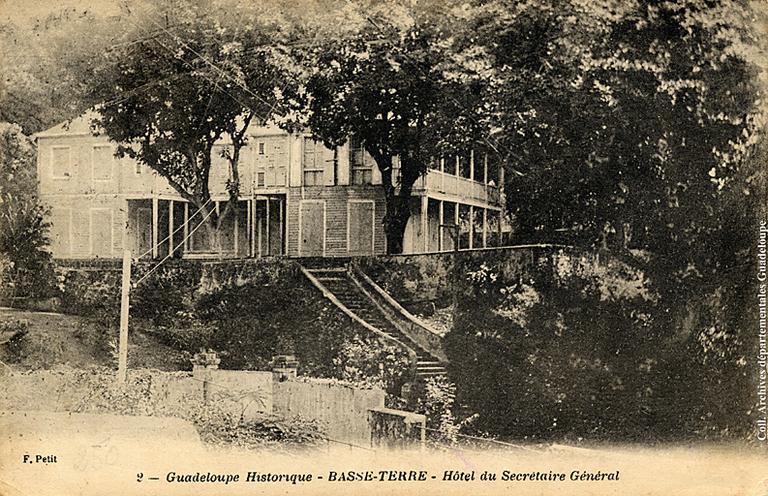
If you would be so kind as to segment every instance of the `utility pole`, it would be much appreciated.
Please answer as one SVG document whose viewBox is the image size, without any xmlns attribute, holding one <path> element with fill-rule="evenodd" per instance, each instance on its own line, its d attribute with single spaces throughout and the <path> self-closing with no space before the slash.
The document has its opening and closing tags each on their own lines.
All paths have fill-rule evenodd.
<svg viewBox="0 0 768 496">
<path fill-rule="evenodd" d="M 129 297 L 131 273 L 131 250 L 124 250 L 123 256 L 122 269 L 121 302 L 119 339 L 118 358 L 118 383 L 125 383 L 127 374 L 127 359 L 128 337 L 129 303 Z"/>
</svg>

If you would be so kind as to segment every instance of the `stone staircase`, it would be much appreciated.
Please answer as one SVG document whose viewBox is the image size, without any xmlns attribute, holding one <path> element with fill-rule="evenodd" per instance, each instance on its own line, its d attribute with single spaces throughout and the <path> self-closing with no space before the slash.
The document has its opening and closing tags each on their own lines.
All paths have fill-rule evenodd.
<svg viewBox="0 0 768 496">
<path fill-rule="evenodd" d="M 371 298 L 362 291 L 350 276 L 345 265 L 340 263 L 331 264 L 327 262 L 320 264 L 309 263 L 304 266 L 307 271 L 349 311 L 382 333 L 397 340 L 415 352 L 417 358 L 416 365 L 416 378 L 421 379 L 446 375 L 445 365 L 438 359 L 412 340 L 392 323 Z"/>
</svg>

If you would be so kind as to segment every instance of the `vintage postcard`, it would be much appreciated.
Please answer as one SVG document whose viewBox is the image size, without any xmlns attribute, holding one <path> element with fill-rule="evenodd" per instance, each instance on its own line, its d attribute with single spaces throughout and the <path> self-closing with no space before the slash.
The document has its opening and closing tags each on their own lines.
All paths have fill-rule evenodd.
<svg viewBox="0 0 768 496">
<path fill-rule="evenodd" d="M 768 4 L 750 0 L 55 0 L 0 0 L 0 467 L 0 495 L 492 494 L 661 495 L 768 495 L 768 224 L 767 163 Z"/>
</svg>

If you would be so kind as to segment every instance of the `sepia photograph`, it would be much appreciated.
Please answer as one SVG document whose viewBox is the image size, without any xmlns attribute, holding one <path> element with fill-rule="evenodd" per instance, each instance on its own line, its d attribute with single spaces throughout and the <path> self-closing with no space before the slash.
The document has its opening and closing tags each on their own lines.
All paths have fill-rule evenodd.
<svg viewBox="0 0 768 496">
<path fill-rule="evenodd" d="M 0 496 L 335 494 L 406 495 L 768 495 L 768 0 L 0 0 Z"/>
</svg>

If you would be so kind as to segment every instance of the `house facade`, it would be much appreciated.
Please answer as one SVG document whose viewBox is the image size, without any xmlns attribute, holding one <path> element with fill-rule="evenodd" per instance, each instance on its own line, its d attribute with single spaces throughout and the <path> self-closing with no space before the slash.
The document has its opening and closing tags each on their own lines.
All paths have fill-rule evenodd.
<svg viewBox="0 0 768 496">
<path fill-rule="evenodd" d="M 332 151 L 305 134 L 289 134 L 278 128 L 251 126 L 247 145 L 241 152 L 240 164 L 241 188 L 238 205 L 224 220 L 220 232 L 220 244 L 225 256 L 242 258 L 276 256 L 304 257 L 321 256 L 348 256 L 386 253 L 386 241 L 383 226 L 385 207 L 381 176 L 372 158 L 353 142 Z M 206 228 L 196 228 L 204 218 L 159 175 L 129 158 L 114 158 L 115 144 L 91 131 L 89 114 L 37 134 L 40 199 L 51 208 L 51 251 L 57 259 L 120 258 L 124 249 L 130 249 L 134 257 L 163 257 L 171 253 L 186 258 L 220 256 L 213 252 Z M 404 249 L 406 253 L 453 251 L 456 231 L 460 250 L 502 245 L 511 231 L 502 214 L 503 196 L 503 171 L 482 152 L 469 150 L 465 155 L 434 160 L 428 173 L 416 182 L 411 199 L 411 216 L 405 232 Z M 219 155 L 226 143 L 215 145 L 210 180 L 211 198 L 222 209 L 228 199 L 226 184 L 229 172 L 227 162 Z"/>
</svg>

